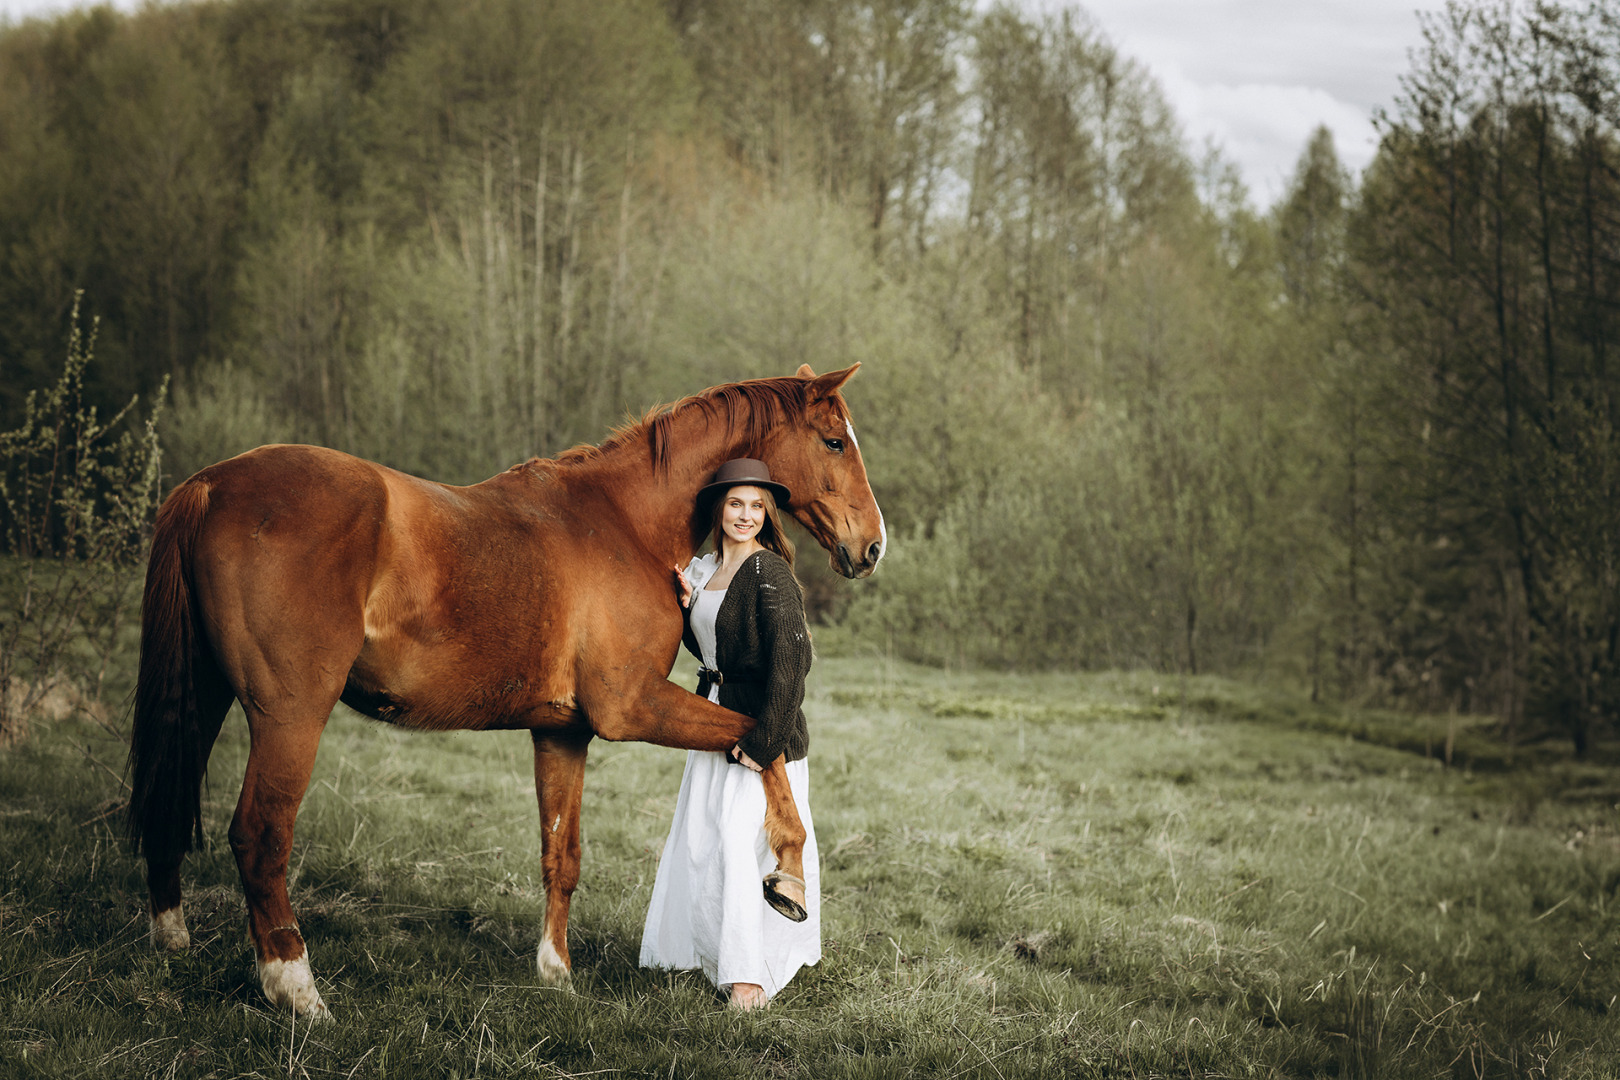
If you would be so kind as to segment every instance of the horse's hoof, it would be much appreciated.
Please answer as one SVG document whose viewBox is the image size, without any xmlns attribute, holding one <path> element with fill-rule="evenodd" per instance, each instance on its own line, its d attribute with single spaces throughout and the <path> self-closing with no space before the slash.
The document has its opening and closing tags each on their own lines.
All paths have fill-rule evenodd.
<svg viewBox="0 0 1620 1080">
<path fill-rule="evenodd" d="M 312 1007 L 302 1014 L 305 1020 L 310 1022 L 327 1023 L 335 1023 L 335 1019 L 323 1000 L 317 994 Z"/>
<path fill-rule="evenodd" d="M 176 907 L 152 916 L 150 928 L 150 939 L 154 947 L 161 951 L 175 951 L 188 948 L 191 941 L 181 906 Z"/>
<path fill-rule="evenodd" d="M 277 1009 L 290 1010 L 296 1015 L 311 1021 L 332 1021 L 333 1017 L 315 987 L 306 955 L 290 961 L 275 960 L 261 963 L 257 967 L 266 999 Z"/>
<path fill-rule="evenodd" d="M 571 972 L 568 964 L 557 952 L 549 940 L 544 940 L 540 946 L 537 955 L 537 971 L 540 982 L 555 988 L 572 991 Z"/>
<path fill-rule="evenodd" d="M 772 872 L 765 877 L 763 884 L 765 901 L 776 911 L 793 922 L 801 923 L 807 920 L 808 914 L 805 904 L 806 898 L 806 887 L 803 878 L 778 870 Z"/>
</svg>

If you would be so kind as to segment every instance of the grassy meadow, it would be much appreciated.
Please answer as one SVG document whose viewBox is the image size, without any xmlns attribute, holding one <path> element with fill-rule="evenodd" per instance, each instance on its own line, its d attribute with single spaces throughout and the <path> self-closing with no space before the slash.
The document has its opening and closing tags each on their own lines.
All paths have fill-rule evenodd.
<svg viewBox="0 0 1620 1080">
<path fill-rule="evenodd" d="M 649 1077 L 1194 1077 L 1613 1076 L 1620 1065 L 1616 1023 L 1620 775 L 1610 763 L 1574 764 L 1549 747 L 1508 751 L 1468 724 L 1329 710 L 1219 680 L 1164 681 L 1153 675 L 960 675 L 873 659 L 822 658 L 810 683 L 813 797 L 823 860 L 825 954 L 760 1015 L 733 1015 L 700 976 L 637 968 L 641 922 L 683 762 L 676 750 L 596 743 L 587 772 L 583 875 L 571 928 L 573 993 L 538 986 L 539 844 L 528 738 L 522 733 L 423 735 L 392 731 L 340 709 L 329 726 L 299 824 L 292 886 L 320 986 L 339 1023 L 310 1028 L 268 1008 L 257 989 L 237 877 L 224 837 L 246 750 L 245 725 L 233 717 L 217 745 L 205 800 L 209 846 L 187 863 L 190 950 L 161 956 L 147 947 L 143 876 L 118 839 L 122 743 L 88 719 L 37 723 L 30 740 L 0 753 L 0 1076 L 26 1077 L 644 1076 Z"/>
</svg>

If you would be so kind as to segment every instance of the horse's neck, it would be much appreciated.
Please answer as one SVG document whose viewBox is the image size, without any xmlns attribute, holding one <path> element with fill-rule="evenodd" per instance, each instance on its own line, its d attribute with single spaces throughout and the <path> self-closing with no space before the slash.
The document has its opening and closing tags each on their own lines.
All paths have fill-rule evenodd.
<svg viewBox="0 0 1620 1080">
<path fill-rule="evenodd" d="M 655 467 L 647 440 L 639 439 L 614 447 L 584 465 L 595 488 L 620 507 L 648 549 L 660 557 L 684 565 L 701 547 L 707 528 L 694 528 L 693 517 L 696 494 L 723 462 L 742 455 L 743 447 L 729 445 L 715 434 L 698 425 L 694 431 L 677 428 L 670 435 L 671 452 L 663 469 Z"/>
</svg>

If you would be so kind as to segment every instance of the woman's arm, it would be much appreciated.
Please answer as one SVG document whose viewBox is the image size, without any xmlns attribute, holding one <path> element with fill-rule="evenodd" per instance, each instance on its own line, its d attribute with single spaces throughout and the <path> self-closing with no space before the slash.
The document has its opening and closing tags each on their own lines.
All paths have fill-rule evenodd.
<svg viewBox="0 0 1620 1080">
<path fill-rule="evenodd" d="M 682 642 L 685 648 L 701 661 L 701 653 L 691 627 L 691 606 L 695 597 L 696 577 L 706 577 L 700 568 L 701 559 L 695 559 L 684 569 L 677 565 L 673 567 L 674 571 L 674 581 L 683 621 Z"/>
</svg>

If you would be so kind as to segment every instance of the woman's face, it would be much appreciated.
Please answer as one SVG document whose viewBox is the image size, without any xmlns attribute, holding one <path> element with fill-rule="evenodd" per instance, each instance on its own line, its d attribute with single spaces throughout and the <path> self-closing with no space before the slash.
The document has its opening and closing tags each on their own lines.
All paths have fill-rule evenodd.
<svg viewBox="0 0 1620 1080">
<path fill-rule="evenodd" d="M 738 486 L 729 489 L 722 497 L 721 512 L 721 526 L 723 535 L 733 542 L 745 544 L 755 539 L 766 521 L 765 494 L 760 488 L 752 486 Z"/>
</svg>

